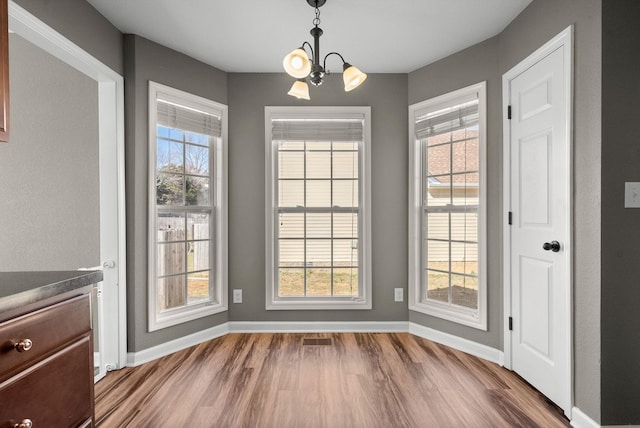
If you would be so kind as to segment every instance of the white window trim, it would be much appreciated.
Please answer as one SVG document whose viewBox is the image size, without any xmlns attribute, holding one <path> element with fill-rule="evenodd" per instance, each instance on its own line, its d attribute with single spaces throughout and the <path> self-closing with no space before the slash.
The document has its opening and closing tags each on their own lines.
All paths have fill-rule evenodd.
<svg viewBox="0 0 640 428">
<path fill-rule="evenodd" d="M 482 82 L 409 106 L 409 295 L 409 309 L 464 325 L 482 330 L 487 330 L 487 280 L 486 245 L 487 241 L 486 226 L 486 212 L 487 206 L 486 187 L 486 82 Z M 422 187 L 421 169 L 422 165 L 421 148 L 415 137 L 415 124 L 416 114 L 426 109 L 437 110 L 440 105 L 446 105 L 455 99 L 474 93 L 479 93 L 479 123 L 480 131 L 479 136 L 480 164 L 479 203 L 478 256 L 479 271 L 478 282 L 478 310 L 473 310 L 466 308 L 445 304 L 423 298 L 422 281 Z"/>
<path fill-rule="evenodd" d="M 363 309 L 372 309 L 371 264 L 371 226 L 370 222 L 371 208 L 371 179 L 370 174 L 371 152 L 371 107 L 277 107 L 265 106 L 265 207 L 266 229 L 265 239 L 266 249 L 266 310 L 330 310 L 341 309 L 346 310 Z M 343 116 L 356 114 L 364 118 L 364 137 L 359 150 L 362 154 L 359 158 L 359 184 L 360 208 L 358 213 L 359 229 L 359 279 L 362 290 L 362 298 L 323 298 L 317 297 L 277 298 L 275 279 L 275 253 L 274 248 L 275 226 L 275 210 L 277 206 L 274 175 L 275 160 L 272 139 L 272 118 L 280 116 L 303 118 L 315 118 Z"/>
<path fill-rule="evenodd" d="M 227 140 L 228 106 L 151 81 L 149 81 L 149 100 L 148 104 L 149 124 L 148 205 L 149 232 L 148 246 L 148 328 L 150 332 L 228 310 L 228 235 L 227 230 L 228 218 L 228 159 Z M 215 219 L 215 238 L 213 244 L 215 253 L 212 300 L 202 303 L 169 310 L 162 313 L 157 311 L 156 266 L 156 184 L 155 180 L 156 160 L 156 133 L 157 117 L 156 100 L 158 92 L 166 95 L 179 104 L 205 111 L 213 111 L 222 112 L 221 143 L 216 145 L 214 173 L 215 191 L 214 210 L 211 217 Z"/>
</svg>

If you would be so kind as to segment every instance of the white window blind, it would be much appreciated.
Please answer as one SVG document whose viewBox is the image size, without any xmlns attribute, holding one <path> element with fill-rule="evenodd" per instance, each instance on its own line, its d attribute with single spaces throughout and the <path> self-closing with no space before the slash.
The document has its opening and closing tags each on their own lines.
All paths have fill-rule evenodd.
<svg viewBox="0 0 640 428">
<path fill-rule="evenodd" d="M 456 105 L 442 108 L 441 109 L 418 112 L 415 125 L 415 135 L 418 140 L 452 132 L 477 125 L 479 122 L 479 114 L 478 107 L 479 101 L 476 94 L 475 97 L 458 100 Z"/>
<path fill-rule="evenodd" d="M 162 93 L 157 100 L 157 120 L 159 125 L 216 137 L 220 137 L 222 128 L 221 113 L 203 111 L 196 108 L 187 107 L 162 98 Z"/>
<path fill-rule="evenodd" d="M 361 141 L 363 138 L 363 127 L 362 118 L 358 119 L 331 119 L 323 120 L 301 119 L 277 119 L 273 120 L 272 134 L 273 140 L 284 141 L 299 141 L 304 140 L 309 141 L 313 140 L 322 141 Z"/>
</svg>

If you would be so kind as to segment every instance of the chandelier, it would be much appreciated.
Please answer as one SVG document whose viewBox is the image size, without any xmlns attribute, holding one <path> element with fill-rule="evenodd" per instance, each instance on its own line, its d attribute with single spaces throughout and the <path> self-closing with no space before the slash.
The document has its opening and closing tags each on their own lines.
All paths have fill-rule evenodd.
<svg viewBox="0 0 640 428">
<path fill-rule="evenodd" d="M 320 13 L 319 8 L 325 4 L 327 0 L 307 0 L 308 4 L 315 9 L 315 18 L 313 22 L 314 27 L 310 31 L 314 41 L 314 46 L 305 41 L 301 47 L 295 49 L 284 58 L 283 63 L 283 67 L 288 74 L 296 79 L 288 94 L 297 98 L 309 100 L 309 88 L 305 79 L 308 77 L 310 83 L 316 86 L 320 86 L 323 81 L 324 75 L 329 73 L 326 69 L 326 61 L 329 56 L 334 55 L 339 56 L 343 63 L 343 72 L 344 90 L 348 92 L 354 89 L 364 82 L 367 77 L 367 75 L 354 66 L 346 62 L 340 53 L 335 52 L 331 52 L 325 56 L 321 65 L 320 60 L 320 55 L 319 40 L 324 31 L 319 27 L 320 21 Z M 311 52 L 311 57 L 310 59 L 304 47 L 308 47 Z"/>
</svg>

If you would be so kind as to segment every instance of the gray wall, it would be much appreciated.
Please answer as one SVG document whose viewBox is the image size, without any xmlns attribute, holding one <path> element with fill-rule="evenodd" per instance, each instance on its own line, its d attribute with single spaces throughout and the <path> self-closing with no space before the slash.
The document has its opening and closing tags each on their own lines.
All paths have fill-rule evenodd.
<svg viewBox="0 0 640 428">
<path fill-rule="evenodd" d="M 94 266 L 100 263 L 99 232 L 98 112 L 97 83 L 15 34 L 10 34 L 10 88 L 11 134 L 10 143 L 0 143 L 0 271 L 25 270 L 74 270 L 80 267 Z"/>
<path fill-rule="evenodd" d="M 135 35 L 124 35 L 125 85 L 125 159 L 127 220 L 127 288 L 128 352 L 135 352 L 209 328 L 227 321 L 227 313 L 218 314 L 149 333 L 147 329 L 148 203 L 148 80 L 163 84 L 222 103 L 227 105 L 227 84 L 226 73 L 204 64 L 185 55 Z"/>
<path fill-rule="evenodd" d="M 317 321 L 405 321 L 408 316 L 406 303 L 393 303 L 393 287 L 407 288 L 407 164 L 408 160 L 407 135 L 407 74 L 370 74 L 363 86 L 349 93 L 343 92 L 341 74 L 331 75 L 320 88 L 310 88 L 311 101 L 297 100 L 287 95 L 293 80 L 283 73 L 265 74 L 246 74 L 232 73 L 228 75 L 229 93 L 229 288 L 243 288 L 243 304 L 230 304 L 229 319 L 235 321 Z M 334 311 L 265 311 L 265 155 L 264 106 L 314 106 L 329 105 L 371 106 L 372 115 L 371 124 L 372 133 L 371 156 L 373 310 Z"/>
<path fill-rule="evenodd" d="M 640 111 L 640 87 L 638 83 L 640 68 L 638 53 L 640 49 L 640 2 L 632 0 L 604 0 L 602 7 L 603 45 L 602 69 L 602 303 L 602 422 L 609 425 L 640 424 L 640 313 L 638 306 L 640 299 L 640 288 L 637 283 L 640 276 L 640 209 L 624 209 L 624 182 L 640 182 L 640 129 L 637 124 Z"/>
<path fill-rule="evenodd" d="M 410 320 L 434 328 L 498 348 L 503 349 L 502 270 L 502 177 L 501 78 L 504 73 L 571 24 L 575 24 L 574 121 L 574 300 L 575 404 L 597 422 L 600 418 L 600 153 L 601 142 L 600 129 L 601 117 L 600 94 L 601 70 L 601 0 L 535 0 L 501 33 L 495 37 L 409 74 L 409 102 L 414 103 L 483 80 L 488 80 L 488 188 L 489 214 L 488 234 L 489 330 L 485 333 L 414 312 L 410 312 Z"/>
<path fill-rule="evenodd" d="M 13 0 L 20 6 L 85 50 L 118 73 L 123 75 L 122 33 L 115 27 L 85 0 Z"/>
<path fill-rule="evenodd" d="M 502 348 L 502 224 L 502 162 L 500 133 L 502 129 L 501 112 L 501 82 L 498 70 L 498 38 L 494 37 L 485 41 L 410 73 L 408 79 L 409 104 L 413 104 L 483 81 L 487 81 L 487 236 L 488 328 L 486 332 L 413 311 L 409 311 L 409 320 L 429 327 L 462 337 L 496 348 Z"/>
</svg>

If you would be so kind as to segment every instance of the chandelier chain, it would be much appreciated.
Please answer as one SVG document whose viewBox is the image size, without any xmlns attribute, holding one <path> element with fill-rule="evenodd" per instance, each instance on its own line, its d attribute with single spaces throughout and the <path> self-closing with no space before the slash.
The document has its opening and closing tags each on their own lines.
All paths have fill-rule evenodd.
<svg viewBox="0 0 640 428">
<path fill-rule="evenodd" d="M 318 7 L 316 5 L 315 10 L 315 18 L 312 22 L 316 28 L 317 27 L 318 27 L 321 22 L 320 17 L 320 11 Z M 317 5 L 317 2 L 316 3 Z"/>
</svg>

